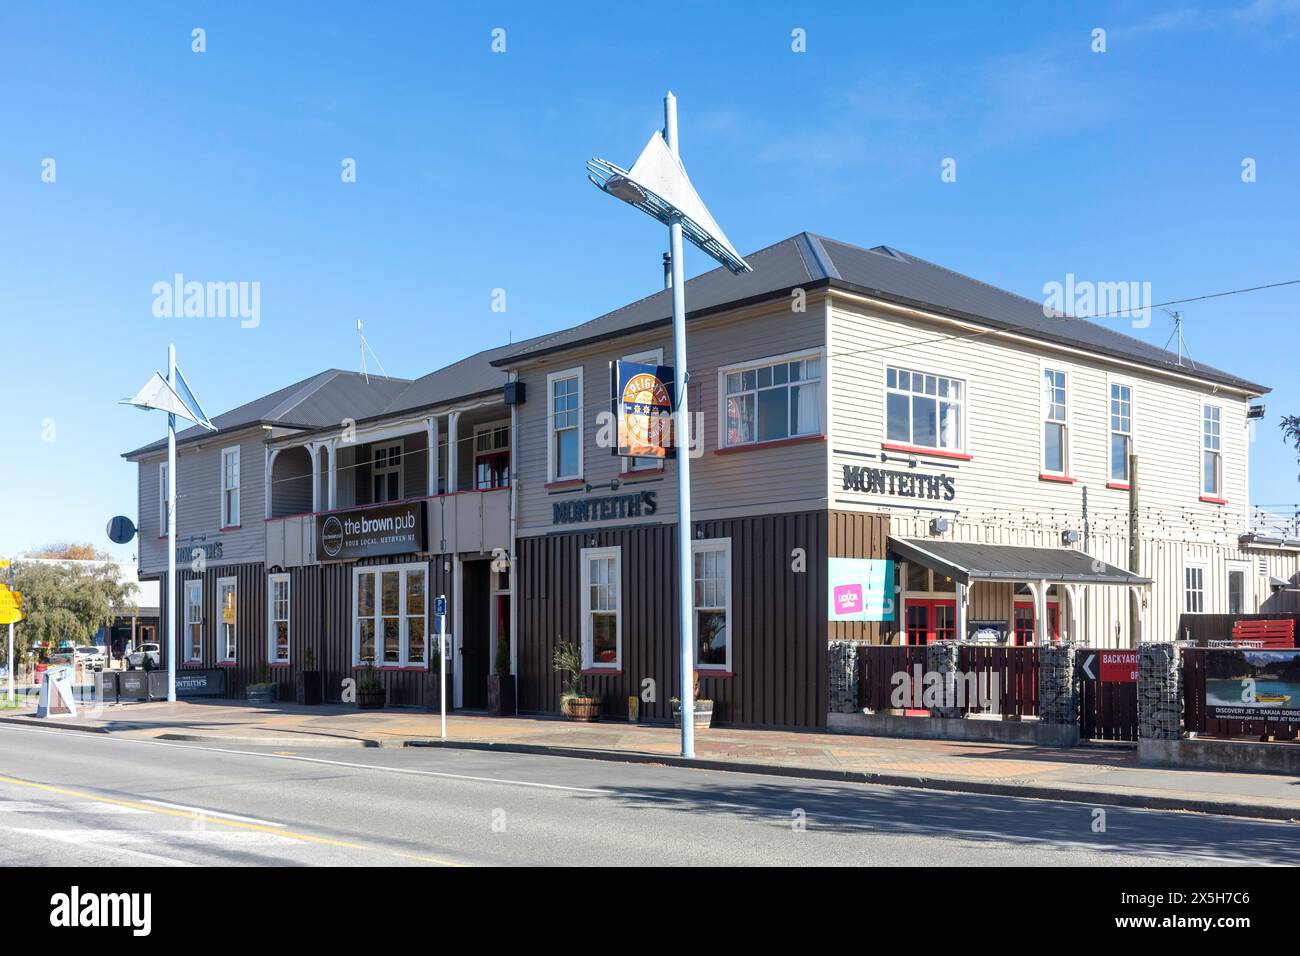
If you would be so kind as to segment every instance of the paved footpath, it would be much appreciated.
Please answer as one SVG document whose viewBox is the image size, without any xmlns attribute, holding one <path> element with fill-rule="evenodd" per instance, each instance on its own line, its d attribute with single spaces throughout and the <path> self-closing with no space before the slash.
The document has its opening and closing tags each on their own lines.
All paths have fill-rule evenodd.
<svg viewBox="0 0 1300 956">
<path fill-rule="evenodd" d="M 1300 821 L 1300 777 L 1143 768 L 1132 747 L 1086 745 L 1075 748 L 1048 748 L 1025 745 L 909 740 L 824 733 L 716 728 L 697 732 L 693 766 L 818 779 L 854 781 L 941 790 L 1162 809 L 1177 809 Z M 131 738 L 155 738 L 279 747 L 300 746 L 337 748 L 439 746 L 663 764 L 678 763 L 679 731 L 670 727 L 620 722 L 581 724 L 548 717 L 497 718 L 458 714 L 448 717 L 448 742 L 439 740 L 439 716 L 409 709 L 361 711 L 350 705 L 301 706 L 281 703 L 261 708 L 231 701 L 115 704 L 76 718 L 38 720 L 28 711 L 0 711 L 1 722 L 104 732 Z"/>
</svg>

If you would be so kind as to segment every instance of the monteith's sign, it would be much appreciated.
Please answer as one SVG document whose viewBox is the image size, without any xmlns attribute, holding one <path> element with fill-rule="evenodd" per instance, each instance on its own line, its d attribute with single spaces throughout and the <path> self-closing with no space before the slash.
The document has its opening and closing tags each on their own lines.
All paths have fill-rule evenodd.
<svg viewBox="0 0 1300 956">
<path fill-rule="evenodd" d="M 553 503 L 553 524 L 569 524 L 633 518 L 652 515 L 657 512 L 657 500 L 655 491 L 643 491 L 635 493 Z"/>
<path fill-rule="evenodd" d="M 315 521 L 317 559 L 321 561 L 335 561 L 424 551 L 426 547 L 426 522 L 425 501 L 418 501 L 318 514 Z"/>
<path fill-rule="evenodd" d="M 843 465 L 843 489 L 874 494 L 931 500 L 953 501 L 955 497 L 955 477 L 944 474 L 935 475 L 906 471 L 897 471 L 861 466 Z"/>
</svg>

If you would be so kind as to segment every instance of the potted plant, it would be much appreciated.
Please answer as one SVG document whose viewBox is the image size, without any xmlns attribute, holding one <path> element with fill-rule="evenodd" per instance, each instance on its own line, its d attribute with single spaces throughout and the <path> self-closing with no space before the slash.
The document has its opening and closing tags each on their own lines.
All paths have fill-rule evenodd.
<svg viewBox="0 0 1300 956">
<path fill-rule="evenodd" d="M 513 715 L 516 711 L 516 686 L 515 677 L 509 673 L 510 667 L 509 643 L 504 634 L 498 640 L 493 674 L 489 675 L 487 687 L 488 695 L 488 710 L 491 716 Z"/>
<path fill-rule="evenodd" d="M 297 699 L 298 703 L 309 705 L 320 705 L 323 701 L 323 673 L 316 668 L 316 660 L 314 648 L 309 646 L 304 651 L 304 668 L 299 675 L 297 685 Z"/>
<path fill-rule="evenodd" d="M 582 722 L 593 722 L 599 720 L 601 708 L 601 698 L 588 694 L 582 672 L 583 663 L 581 649 L 572 641 L 562 642 L 557 645 L 553 657 L 553 668 L 564 676 L 564 685 L 561 697 L 561 713 L 570 720 Z"/>
<path fill-rule="evenodd" d="M 699 673 L 695 672 L 693 681 L 694 693 L 694 726 L 698 729 L 708 729 L 711 725 L 714 701 L 710 699 L 700 699 L 700 682 Z M 679 698 L 673 696 L 670 700 L 675 728 L 681 726 L 681 703 Z"/>
<path fill-rule="evenodd" d="M 441 688 L 444 675 L 439 636 L 435 635 L 429 647 L 430 662 L 426 682 L 425 707 L 429 713 L 440 713 L 442 704 Z M 452 668 L 453 660 L 448 658 L 446 676 L 446 703 L 449 710 L 454 708 L 454 676 Z"/>
<path fill-rule="evenodd" d="M 379 709 L 384 707 L 386 700 L 386 690 L 372 662 L 368 662 L 362 669 L 357 679 L 356 690 L 357 695 L 356 700 L 359 709 Z"/>
<path fill-rule="evenodd" d="M 270 704 L 276 699 L 276 684 L 270 680 L 269 669 L 265 662 L 258 662 L 255 681 L 246 685 L 246 697 L 249 702 L 255 704 Z"/>
</svg>

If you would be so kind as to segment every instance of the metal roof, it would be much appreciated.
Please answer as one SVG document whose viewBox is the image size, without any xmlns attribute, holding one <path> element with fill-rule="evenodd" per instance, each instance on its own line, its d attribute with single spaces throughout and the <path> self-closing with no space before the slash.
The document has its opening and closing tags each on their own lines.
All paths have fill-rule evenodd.
<svg viewBox="0 0 1300 956">
<path fill-rule="evenodd" d="M 919 564 L 950 577 L 963 585 L 982 580 L 1023 582 L 1043 580 L 1055 583 L 1146 585 L 1152 580 L 1108 564 L 1080 551 L 1064 548 L 1040 548 L 922 539 L 893 538 L 888 539 L 890 549 L 905 560 Z"/>
<path fill-rule="evenodd" d="M 1045 316 L 1043 303 L 1008 292 L 885 245 L 867 249 L 805 232 L 746 256 L 755 271 L 737 276 L 720 267 L 686 282 L 689 318 L 788 293 L 794 286 L 807 289 L 830 286 L 1049 342 L 1073 347 L 1261 394 L 1268 388 L 1204 364 L 1179 363 L 1178 355 L 1099 323 L 1064 315 Z M 559 350 L 671 323 L 671 291 L 665 289 L 586 323 L 518 346 L 493 362 L 506 367 Z"/>
<path fill-rule="evenodd" d="M 367 378 L 359 373 L 335 369 L 330 369 L 212 418 L 220 434 L 260 425 L 270 425 L 306 429 L 336 425 L 345 418 L 357 420 L 376 414 L 412 384 L 410 380 L 371 375 Z M 177 433 L 177 445 L 181 445 L 215 434 L 194 426 Z M 124 454 L 125 459 L 166 449 L 165 438 Z"/>
</svg>

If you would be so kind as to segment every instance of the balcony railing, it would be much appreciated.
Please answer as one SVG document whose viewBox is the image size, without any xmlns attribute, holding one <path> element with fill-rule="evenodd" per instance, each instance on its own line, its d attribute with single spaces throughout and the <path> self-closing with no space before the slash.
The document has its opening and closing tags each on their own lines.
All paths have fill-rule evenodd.
<svg viewBox="0 0 1300 956">
<path fill-rule="evenodd" d="M 427 528 L 427 548 L 432 553 L 490 553 L 498 548 L 510 550 L 510 489 L 504 488 L 487 491 L 467 491 L 418 499 L 426 502 Z M 316 512 L 268 519 L 266 523 L 266 566 L 297 567 L 317 564 L 316 549 Z M 371 505 L 335 511 L 363 511 Z"/>
</svg>

